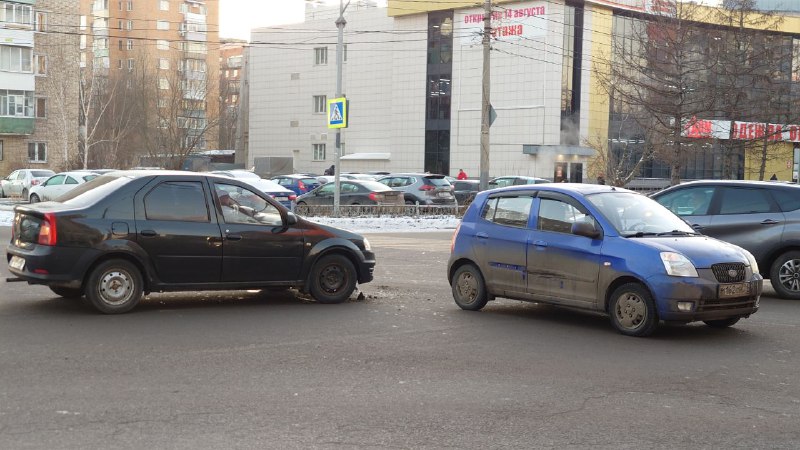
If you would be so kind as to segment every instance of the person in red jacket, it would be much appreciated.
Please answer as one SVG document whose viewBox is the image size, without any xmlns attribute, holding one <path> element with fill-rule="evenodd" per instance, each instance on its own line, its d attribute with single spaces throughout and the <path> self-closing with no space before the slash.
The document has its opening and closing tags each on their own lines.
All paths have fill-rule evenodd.
<svg viewBox="0 0 800 450">
<path fill-rule="evenodd" d="M 462 170 L 464 169 L 459 169 L 459 171 L 457 175 L 457 179 L 460 180 L 465 180 L 468 178 L 467 174 Z"/>
</svg>

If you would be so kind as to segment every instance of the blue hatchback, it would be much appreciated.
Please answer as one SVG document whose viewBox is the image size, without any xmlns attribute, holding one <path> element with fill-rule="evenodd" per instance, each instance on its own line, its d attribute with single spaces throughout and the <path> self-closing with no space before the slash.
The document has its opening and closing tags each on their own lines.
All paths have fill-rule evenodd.
<svg viewBox="0 0 800 450">
<path fill-rule="evenodd" d="M 478 310 L 497 297 L 548 303 L 607 313 L 617 330 L 626 335 L 645 336 L 654 332 L 660 321 L 683 323 L 702 321 L 712 327 L 728 327 L 757 311 L 763 282 L 753 255 L 740 247 L 696 233 L 687 223 L 653 200 L 629 190 L 602 185 L 553 183 L 502 188 L 479 193 L 467 211 L 453 238 L 453 246 L 448 266 L 448 276 L 455 302 L 465 310 Z"/>
</svg>

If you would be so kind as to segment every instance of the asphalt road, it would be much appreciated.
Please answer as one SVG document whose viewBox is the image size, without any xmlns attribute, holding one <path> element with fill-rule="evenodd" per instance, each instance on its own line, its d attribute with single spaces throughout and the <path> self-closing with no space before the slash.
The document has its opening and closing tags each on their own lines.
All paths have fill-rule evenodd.
<svg viewBox="0 0 800 450">
<path fill-rule="evenodd" d="M 664 328 L 648 339 L 619 336 L 604 317 L 513 301 L 495 301 L 478 313 L 460 311 L 453 302 L 444 276 L 450 233 L 377 234 L 370 237 L 378 257 L 375 282 L 361 286 L 365 298 L 338 305 L 322 305 L 288 294 L 267 294 L 246 292 L 153 294 L 129 315 L 101 316 L 79 302 L 56 298 L 46 287 L 0 282 L 0 448 L 332 448 L 696 448 L 800 448 L 800 303 L 764 297 L 759 313 L 728 330 L 715 330 L 699 325 Z M 0 228 L 0 242 L 9 242 L 8 228 Z M 9 276 L 3 262 L 0 277 Z"/>
</svg>

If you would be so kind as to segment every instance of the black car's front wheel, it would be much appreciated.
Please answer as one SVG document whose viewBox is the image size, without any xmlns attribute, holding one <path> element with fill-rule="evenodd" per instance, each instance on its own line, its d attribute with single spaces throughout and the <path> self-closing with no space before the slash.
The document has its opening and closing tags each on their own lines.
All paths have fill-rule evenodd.
<svg viewBox="0 0 800 450">
<path fill-rule="evenodd" d="M 356 285 L 357 277 L 355 268 L 353 264 L 347 257 L 337 254 L 322 256 L 315 264 L 311 270 L 309 290 L 313 298 L 319 302 L 328 304 L 335 303 L 340 303 L 348 299 L 355 289 Z"/>
<path fill-rule="evenodd" d="M 655 304 L 649 291 L 642 285 L 638 283 L 626 283 L 615 290 L 610 297 L 609 312 L 613 326 L 623 335 L 642 337 L 652 334 L 655 330 L 659 321 Z"/>
<path fill-rule="evenodd" d="M 106 314 L 116 314 L 128 312 L 138 304 L 143 294 L 143 279 L 140 271 L 135 265 L 128 261 L 120 259 L 114 259 L 100 263 L 89 275 L 84 291 L 89 302 L 99 311 Z"/>
<path fill-rule="evenodd" d="M 770 281 L 777 294 L 782 298 L 798 300 L 800 297 L 800 252 L 796 251 L 790 251 L 781 255 L 775 260 L 770 269 Z"/>
</svg>

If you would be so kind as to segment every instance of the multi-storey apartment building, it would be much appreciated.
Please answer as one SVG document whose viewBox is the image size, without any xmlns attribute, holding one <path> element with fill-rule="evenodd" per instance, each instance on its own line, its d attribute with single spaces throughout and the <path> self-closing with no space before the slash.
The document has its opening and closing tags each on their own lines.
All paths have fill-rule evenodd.
<svg viewBox="0 0 800 450">
<path fill-rule="evenodd" d="M 15 0 L 0 2 L 0 173 L 4 176 L 15 169 L 23 167 L 37 167 L 58 170 L 69 168 L 75 157 L 78 114 L 74 106 L 77 101 L 77 85 L 68 81 L 77 79 L 77 37 L 74 33 L 78 23 L 73 0 Z"/>
<path fill-rule="evenodd" d="M 235 149 L 240 120 L 240 101 L 242 93 L 242 79 L 244 63 L 244 52 L 247 41 L 231 39 L 221 41 L 220 52 L 220 112 L 219 145 L 220 149 Z"/>
<path fill-rule="evenodd" d="M 83 70 L 93 70 L 95 75 L 111 75 L 128 71 L 150 79 L 158 91 L 157 100 L 151 107 L 159 112 L 168 107 L 180 109 L 172 115 L 160 115 L 155 127 L 162 128 L 173 127 L 183 133 L 181 142 L 164 143 L 163 151 L 169 154 L 177 146 L 201 150 L 217 148 L 218 103 L 217 98 L 219 65 L 218 0 L 80 0 L 80 64 Z M 146 140 L 141 131 L 130 137 L 132 141 Z"/>
</svg>

